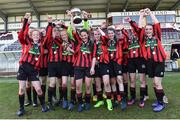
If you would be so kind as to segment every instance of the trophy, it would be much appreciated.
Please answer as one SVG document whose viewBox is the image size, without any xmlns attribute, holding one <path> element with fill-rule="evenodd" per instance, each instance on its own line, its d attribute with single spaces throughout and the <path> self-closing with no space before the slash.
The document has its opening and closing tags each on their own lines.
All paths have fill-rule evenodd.
<svg viewBox="0 0 180 120">
<path fill-rule="evenodd" d="M 74 24 L 78 24 L 82 22 L 82 18 L 81 17 L 82 13 L 80 9 L 78 8 L 74 8 L 70 10 L 70 11 L 73 16 L 73 20 Z"/>
<path fill-rule="evenodd" d="M 82 11 L 78 8 L 71 8 L 73 9 L 69 10 L 66 11 L 69 16 L 72 15 L 73 17 L 73 22 L 74 24 L 78 24 L 82 22 L 82 16 L 86 19 L 90 18 L 93 16 L 91 14 L 86 12 L 87 11 Z"/>
</svg>

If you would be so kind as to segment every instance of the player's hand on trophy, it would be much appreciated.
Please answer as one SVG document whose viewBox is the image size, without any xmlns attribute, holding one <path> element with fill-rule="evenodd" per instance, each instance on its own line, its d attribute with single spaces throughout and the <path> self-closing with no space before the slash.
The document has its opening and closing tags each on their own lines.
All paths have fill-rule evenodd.
<svg viewBox="0 0 180 120">
<path fill-rule="evenodd" d="M 127 22 L 130 22 L 131 20 L 131 18 L 129 17 L 125 17 L 125 19 L 123 19 Z"/>
<path fill-rule="evenodd" d="M 143 9 L 140 10 L 140 15 L 144 16 L 145 14 L 145 10 Z"/>
<path fill-rule="evenodd" d="M 26 13 L 24 17 L 24 18 L 29 19 L 29 18 L 31 15 L 31 13 Z"/>
<path fill-rule="evenodd" d="M 52 16 L 48 15 L 48 21 L 47 19 L 48 23 L 52 23 L 53 19 L 52 21 Z"/>
<path fill-rule="evenodd" d="M 91 14 L 85 11 L 82 11 L 82 14 L 85 20 L 86 19 L 91 18 L 93 16 Z"/>
<path fill-rule="evenodd" d="M 88 19 L 88 13 L 86 11 L 82 11 L 82 16 L 83 14 L 84 19 Z"/>
<path fill-rule="evenodd" d="M 72 14 L 70 10 L 66 10 L 67 15 L 70 17 L 72 16 Z"/>
<path fill-rule="evenodd" d="M 144 10 L 147 15 L 150 15 L 151 11 L 149 8 L 147 8 Z"/>
</svg>

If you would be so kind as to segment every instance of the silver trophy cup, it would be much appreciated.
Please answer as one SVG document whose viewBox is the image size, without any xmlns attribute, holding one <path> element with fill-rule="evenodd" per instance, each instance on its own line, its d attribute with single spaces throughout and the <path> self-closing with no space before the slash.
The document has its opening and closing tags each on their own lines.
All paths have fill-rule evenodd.
<svg viewBox="0 0 180 120">
<path fill-rule="evenodd" d="M 74 8 L 70 10 L 73 16 L 73 20 L 74 18 L 73 22 L 74 24 L 78 24 L 82 22 L 82 18 L 81 17 L 82 13 L 80 9 L 78 8 Z"/>
</svg>

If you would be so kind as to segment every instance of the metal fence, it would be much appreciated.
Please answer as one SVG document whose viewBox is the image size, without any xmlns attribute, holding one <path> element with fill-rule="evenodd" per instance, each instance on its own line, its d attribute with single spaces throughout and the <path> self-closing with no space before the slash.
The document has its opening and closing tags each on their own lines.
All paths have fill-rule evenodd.
<svg viewBox="0 0 180 120">
<path fill-rule="evenodd" d="M 0 52 L 0 76 L 4 76 L 17 74 L 16 73 L 18 69 L 19 65 L 20 64 L 18 64 L 21 53 L 21 51 L 3 51 L 5 52 Z"/>
</svg>

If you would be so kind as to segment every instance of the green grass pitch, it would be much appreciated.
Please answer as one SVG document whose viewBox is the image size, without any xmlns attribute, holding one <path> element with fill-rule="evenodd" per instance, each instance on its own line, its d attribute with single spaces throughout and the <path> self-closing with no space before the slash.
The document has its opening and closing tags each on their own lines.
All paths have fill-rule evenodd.
<svg viewBox="0 0 180 120">
<path fill-rule="evenodd" d="M 176 73 L 170 72 L 166 73 L 164 78 L 163 81 L 164 90 L 166 95 L 169 99 L 169 103 L 166 105 L 166 109 L 159 113 L 154 113 L 152 110 L 151 104 L 155 99 L 154 90 L 153 92 L 152 84 L 152 80 L 148 79 L 148 87 L 149 95 L 150 99 L 146 102 L 145 107 L 144 109 L 138 107 L 138 101 L 134 106 L 128 107 L 126 111 L 122 111 L 121 112 L 120 107 L 117 109 L 113 111 L 108 111 L 105 106 L 104 106 L 100 108 L 93 108 L 89 111 L 85 111 L 81 113 L 77 113 L 77 107 L 71 112 L 67 110 L 63 110 L 62 108 L 58 107 L 55 108 L 55 111 L 53 111 L 46 113 L 42 113 L 41 111 L 41 107 L 33 108 L 32 106 L 26 107 L 25 106 L 26 112 L 26 114 L 22 117 L 20 117 L 21 119 L 25 119 L 29 118 L 34 119 L 83 119 L 175 119 L 179 118 L 180 120 L 180 73 L 178 72 Z M 18 100 L 18 81 L 14 78 L 0 78 L 0 118 L 3 119 L 12 119 L 10 118 L 19 119 L 16 115 L 16 111 L 17 111 L 19 107 Z M 137 98 L 139 98 L 139 82 L 137 79 Z M 47 98 L 46 96 L 46 100 L 47 102 Z"/>
</svg>

